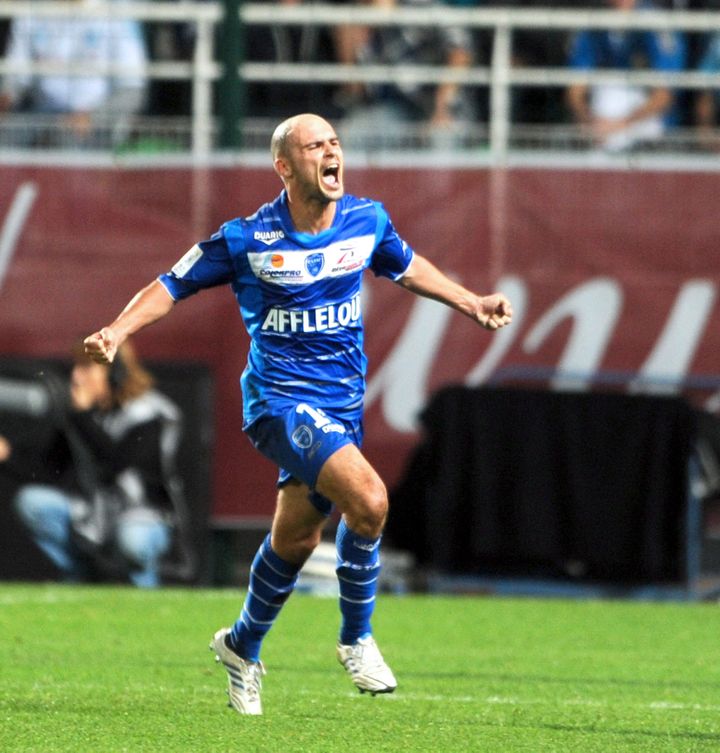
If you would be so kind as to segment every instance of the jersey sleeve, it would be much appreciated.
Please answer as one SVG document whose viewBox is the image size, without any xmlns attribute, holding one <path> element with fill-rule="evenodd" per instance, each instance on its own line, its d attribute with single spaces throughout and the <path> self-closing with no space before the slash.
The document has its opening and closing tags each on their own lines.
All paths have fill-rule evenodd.
<svg viewBox="0 0 720 753">
<path fill-rule="evenodd" d="M 383 206 L 378 203 L 377 208 L 378 221 L 376 233 L 376 245 L 369 265 L 376 276 L 382 276 L 394 280 L 400 279 L 410 266 L 414 253 L 413 249 L 399 236 Z"/>
<path fill-rule="evenodd" d="M 685 50 L 684 37 L 680 34 L 669 31 L 647 32 L 645 37 L 647 52 L 653 69 L 663 71 L 678 71 L 684 69 L 685 59 Z"/>
<path fill-rule="evenodd" d="M 589 69 L 597 66 L 597 61 L 592 38 L 589 32 L 585 31 L 580 31 L 573 36 L 571 40 L 568 57 L 568 67 L 575 69 Z"/>
<path fill-rule="evenodd" d="M 172 268 L 170 272 L 161 275 L 158 279 L 175 301 L 180 300 L 190 296 L 202 289 L 229 283 L 234 277 L 234 268 L 225 237 L 223 227 L 209 239 L 194 245 Z"/>
<path fill-rule="evenodd" d="M 698 65 L 698 71 L 709 73 L 714 73 L 720 70 L 720 35 L 714 35 L 710 40 Z"/>
</svg>

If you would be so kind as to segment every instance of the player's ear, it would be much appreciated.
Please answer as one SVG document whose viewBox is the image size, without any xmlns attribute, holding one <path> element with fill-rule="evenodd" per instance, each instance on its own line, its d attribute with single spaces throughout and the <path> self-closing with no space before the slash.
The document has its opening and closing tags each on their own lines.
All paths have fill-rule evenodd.
<svg viewBox="0 0 720 753">
<path fill-rule="evenodd" d="M 277 174 L 283 179 L 291 177 L 292 173 L 291 167 L 287 161 L 282 157 L 277 157 L 274 162 L 274 168 Z"/>
</svg>

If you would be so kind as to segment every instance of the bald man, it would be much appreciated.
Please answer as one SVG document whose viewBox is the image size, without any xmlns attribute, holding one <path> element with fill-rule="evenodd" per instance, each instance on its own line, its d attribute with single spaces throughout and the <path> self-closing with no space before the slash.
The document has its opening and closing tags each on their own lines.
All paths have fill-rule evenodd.
<svg viewBox="0 0 720 753">
<path fill-rule="evenodd" d="M 333 126 L 313 113 L 289 117 L 276 128 L 271 143 L 273 166 L 284 186 L 278 197 L 248 217 L 227 222 L 212 237 L 193 246 L 170 270 L 139 292 L 113 322 L 85 339 L 87 352 L 99 362 L 110 362 L 126 337 L 169 313 L 177 302 L 207 287 L 230 284 L 252 342 L 242 380 L 244 430 L 255 447 L 279 467 L 277 503 L 271 531 L 260 547 L 251 567 L 248 593 L 235 625 L 217 631 L 209 645 L 228 672 L 230 705 L 242 714 L 261 714 L 262 642 L 294 588 L 300 569 L 318 544 L 333 506 L 341 515 L 336 536 L 341 623 L 336 656 L 360 692 L 391 693 L 398 684 L 374 640 L 371 623 L 380 568 L 379 547 L 388 509 L 387 492 L 382 480 L 361 452 L 366 360 L 362 345 L 361 277 L 366 268 L 419 295 L 440 300 L 492 332 L 510 323 L 511 303 L 500 293 L 478 296 L 447 277 L 399 237 L 384 207 L 376 201 L 344 194 L 344 154 Z"/>
</svg>

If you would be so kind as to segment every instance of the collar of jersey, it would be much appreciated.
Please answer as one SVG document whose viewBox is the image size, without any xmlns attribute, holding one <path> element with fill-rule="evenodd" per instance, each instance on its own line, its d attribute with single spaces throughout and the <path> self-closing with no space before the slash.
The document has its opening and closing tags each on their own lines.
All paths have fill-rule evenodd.
<svg viewBox="0 0 720 753">
<path fill-rule="evenodd" d="M 300 245 L 307 248 L 316 248 L 325 247 L 328 243 L 328 239 L 334 236 L 342 214 L 341 210 L 345 197 L 338 201 L 334 218 L 331 227 L 316 234 L 295 231 L 287 203 L 287 195 L 284 189 L 280 195 L 278 201 L 278 205 L 279 215 L 283 228 L 287 235 Z"/>
</svg>

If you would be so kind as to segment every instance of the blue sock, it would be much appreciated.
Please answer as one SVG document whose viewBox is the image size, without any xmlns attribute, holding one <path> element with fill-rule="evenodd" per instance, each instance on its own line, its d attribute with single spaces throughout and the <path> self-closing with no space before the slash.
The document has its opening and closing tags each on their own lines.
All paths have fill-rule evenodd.
<svg viewBox="0 0 720 753">
<path fill-rule="evenodd" d="M 339 602 L 342 619 L 340 642 L 347 645 L 355 643 L 359 639 L 372 633 L 370 621 L 374 609 L 380 566 L 379 550 L 380 538 L 368 539 L 358 536 L 348 527 L 342 518 L 336 533 L 337 565 L 336 569 L 339 585 Z"/>
<path fill-rule="evenodd" d="M 240 616 L 231 629 L 229 642 L 231 646 L 241 657 L 251 661 L 258 661 L 261 644 L 285 602 L 292 592 L 296 584 L 299 567 L 280 558 L 272 549 L 269 533 L 258 550 L 251 567 L 248 592 Z"/>
</svg>

